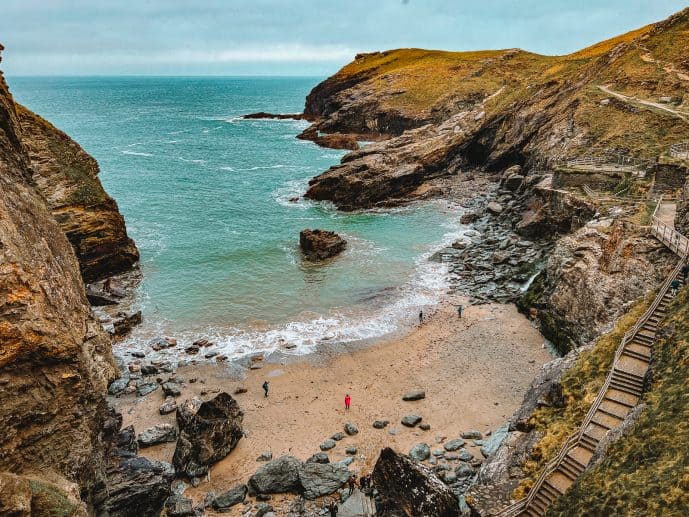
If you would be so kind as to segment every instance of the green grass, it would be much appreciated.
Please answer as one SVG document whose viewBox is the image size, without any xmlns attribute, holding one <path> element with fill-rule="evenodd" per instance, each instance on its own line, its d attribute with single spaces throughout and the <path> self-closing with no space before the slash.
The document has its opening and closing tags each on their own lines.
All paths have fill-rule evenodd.
<svg viewBox="0 0 689 517">
<path fill-rule="evenodd" d="M 654 352 L 652 389 L 643 397 L 646 407 L 628 434 L 611 446 L 608 456 L 603 462 L 587 473 L 552 507 L 548 515 L 557 516 L 612 515 L 689 516 L 689 292 L 685 288 L 672 307 L 663 326 L 665 336 L 656 345 Z"/>
<path fill-rule="evenodd" d="M 605 379 L 610 367 L 617 347 L 628 329 L 632 327 L 651 302 L 652 296 L 641 302 L 619 319 L 613 330 L 599 338 L 592 349 L 582 353 L 573 367 L 564 374 L 561 382 L 566 403 L 564 408 L 543 407 L 537 410 L 529 421 L 535 431 L 543 435 L 532 451 L 531 457 L 523 466 L 524 478 L 513 494 L 516 499 L 524 497 L 550 459 L 554 457 L 565 442 L 578 428 L 589 409 Z"/>
</svg>

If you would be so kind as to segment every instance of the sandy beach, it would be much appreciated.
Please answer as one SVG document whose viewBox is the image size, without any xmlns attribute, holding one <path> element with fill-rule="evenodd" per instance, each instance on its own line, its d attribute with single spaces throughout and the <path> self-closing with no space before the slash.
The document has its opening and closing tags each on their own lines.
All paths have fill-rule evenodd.
<svg viewBox="0 0 689 517">
<path fill-rule="evenodd" d="M 341 440 L 329 454 L 332 462 L 346 457 L 345 448 L 355 446 L 358 450 L 351 469 L 360 474 L 371 470 L 381 448 L 387 446 L 405 452 L 421 441 L 433 446 L 445 440 L 459 437 L 461 432 L 473 429 L 486 433 L 502 425 L 520 403 L 526 389 L 543 363 L 551 359 L 540 333 L 511 305 L 492 304 L 467 307 L 461 319 L 457 316 L 454 299 L 443 302 L 425 322 L 405 336 L 358 348 L 341 346 L 340 353 L 332 355 L 316 354 L 293 361 L 283 361 L 255 370 L 246 370 L 240 378 L 226 366 L 213 364 L 180 367 L 175 376 L 185 380 L 181 401 L 194 396 L 209 399 L 222 390 L 232 394 L 240 385 L 249 391 L 235 396 L 244 412 L 244 426 L 247 435 L 230 455 L 212 468 L 209 482 L 203 481 L 199 487 L 188 489 L 185 494 L 200 502 L 209 491 L 220 493 L 248 479 L 261 464 L 255 458 L 264 451 L 271 451 L 274 458 L 290 453 L 303 461 L 319 450 L 319 444 L 342 429 L 346 421 L 358 425 L 359 434 Z M 114 400 L 124 419 L 124 426 L 134 425 L 137 433 L 157 423 L 174 422 L 175 414 L 158 415 L 163 393 L 158 390 L 142 399 L 129 395 Z M 171 462 L 174 443 L 142 449 L 142 455 Z M 419 414 L 431 427 L 429 431 L 401 426 L 400 419 L 408 413 Z M 412 402 L 402 401 L 403 394 L 414 389 L 425 389 L 426 399 Z M 390 420 L 388 427 L 382 430 L 371 427 L 374 420 Z M 270 382 L 270 396 L 265 398 L 261 386 L 265 379 Z M 351 409 L 345 412 L 344 397 L 348 392 L 352 397 Z M 468 450 L 481 459 L 480 449 L 468 441 Z"/>
</svg>

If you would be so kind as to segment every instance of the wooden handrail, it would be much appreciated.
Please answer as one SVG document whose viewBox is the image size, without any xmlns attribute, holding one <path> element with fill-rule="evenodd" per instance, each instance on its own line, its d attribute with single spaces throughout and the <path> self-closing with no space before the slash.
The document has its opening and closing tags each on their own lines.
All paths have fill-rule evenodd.
<svg viewBox="0 0 689 517">
<path fill-rule="evenodd" d="M 640 318 L 638 318 L 634 326 L 627 331 L 617 348 L 610 368 L 605 380 L 587 414 L 576 432 L 569 437 L 556 456 L 548 462 L 526 497 L 505 508 L 499 515 L 503 517 L 515 517 L 528 507 L 545 481 L 553 472 L 557 470 L 567 454 L 577 446 L 603 400 L 609 388 L 617 364 L 626 346 L 635 336 L 657 309 L 667 292 L 673 280 L 677 278 L 689 255 L 689 240 L 674 229 L 670 229 L 672 233 L 668 232 L 669 226 L 661 222 L 656 216 L 662 200 L 662 195 L 654 212 L 651 233 L 681 257 L 678 263 L 662 284 L 653 302 Z M 678 235 L 684 242 L 677 241 L 677 246 L 673 247 L 672 242 Z"/>
</svg>

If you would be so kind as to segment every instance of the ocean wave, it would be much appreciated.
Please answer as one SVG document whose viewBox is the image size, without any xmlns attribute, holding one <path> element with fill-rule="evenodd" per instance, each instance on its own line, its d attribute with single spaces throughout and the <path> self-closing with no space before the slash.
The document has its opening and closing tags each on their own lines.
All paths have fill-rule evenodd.
<svg viewBox="0 0 689 517">
<path fill-rule="evenodd" d="M 206 160 L 200 159 L 187 159 L 180 156 L 181 157 L 178 157 L 179 160 L 188 163 L 193 163 L 198 165 L 202 165 L 206 164 Z"/>
<path fill-rule="evenodd" d="M 146 157 L 153 157 L 154 155 L 150 153 L 132 151 L 124 150 L 122 150 L 121 153 L 127 155 L 139 156 Z"/>
</svg>

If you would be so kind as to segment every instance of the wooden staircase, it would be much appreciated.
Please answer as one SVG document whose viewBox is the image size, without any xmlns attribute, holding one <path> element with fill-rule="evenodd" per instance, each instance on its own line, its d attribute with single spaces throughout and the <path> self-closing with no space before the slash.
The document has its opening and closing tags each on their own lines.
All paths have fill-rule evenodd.
<svg viewBox="0 0 689 517">
<path fill-rule="evenodd" d="M 662 285 L 655 299 L 647 311 L 625 335 L 617 349 L 611 368 L 605 381 L 578 431 L 568 439 L 555 458 L 549 462 L 527 496 L 504 509 L 499 515 L 503 517 L 523 516 L 538 517 L 543 516 L 551 504 L 570 487 L 587 467 L 598 445 L 608 432 L 621 424 L 629 413 L 638 403 L 644 391 L 645 377 L 650 361 L 659 324 L 666 314 L 668 306 L 674 298 L 670 291 L 672 280 L 681 279 L 680 270 L 685 263 L 689 249 L 689 240 L 657 218 L 654 213 L 651 233 L 682 258 Z"/>
</svg>

